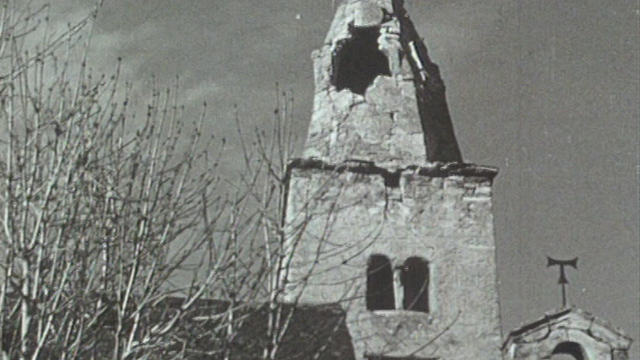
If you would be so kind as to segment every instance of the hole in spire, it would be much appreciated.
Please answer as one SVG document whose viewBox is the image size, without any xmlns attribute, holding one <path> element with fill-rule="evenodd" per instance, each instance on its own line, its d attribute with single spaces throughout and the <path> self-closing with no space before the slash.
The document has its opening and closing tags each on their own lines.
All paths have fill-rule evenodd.
<svg viewBox="0 0 640 360">
<path fill-rule="evenodd" d="M 364 95 L 367 87 L 371 85 L 375 78 L 380 75 L 390 76 L 389 62 L 385 54 L 379 50 L 378 43 L 378 38 L 380 34 L 380 26 L 366 27 L 360 27 L 350 26 L 350 38 L 340 41 L 335 48 L 332 61 L 333 70 L 332 77 L 332 83 L 339 91 L 346 88 L 357 94 Z"/>
</svg>

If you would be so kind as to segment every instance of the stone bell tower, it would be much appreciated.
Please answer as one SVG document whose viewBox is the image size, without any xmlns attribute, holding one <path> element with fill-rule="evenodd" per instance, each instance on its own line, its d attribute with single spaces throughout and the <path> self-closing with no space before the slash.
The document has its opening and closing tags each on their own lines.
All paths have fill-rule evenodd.
<svg viewBox="0 0 640 360">
<path fill-rule="evenodd" d="M 404 9 L 402 0 L 345 0 L 338 9 L 323 46 L 313 53 L 315 80 L 314 109 L 303 157 L 290 162 L 285 214 L 286 242 L 289 256 L 285 261 L 287 290 L 283 298 L 287 302 L 307 305 L 337 303 L 343 307 L 357 359 L 501 359 L 501 337 L 496 276 L 495 246 L 491 205 L 491 188 L 497 169 L 464 163 L 455 136 L 446 101 L 444 85 L 437 66 L 430 59 L 426 47 Z"/>
</svg>

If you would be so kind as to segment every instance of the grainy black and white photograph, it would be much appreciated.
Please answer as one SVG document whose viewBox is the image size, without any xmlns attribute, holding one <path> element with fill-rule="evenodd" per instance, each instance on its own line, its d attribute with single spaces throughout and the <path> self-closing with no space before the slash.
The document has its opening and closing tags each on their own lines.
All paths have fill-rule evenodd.
<svg viewBox="0 0 640 360">
<path fill-rule="evenodd" d="M 0 335 L 2 360 L 615 360 L 640 359 L 640 1 L 636 0 L 54 0 L 0 0 Z"/>
</svg>

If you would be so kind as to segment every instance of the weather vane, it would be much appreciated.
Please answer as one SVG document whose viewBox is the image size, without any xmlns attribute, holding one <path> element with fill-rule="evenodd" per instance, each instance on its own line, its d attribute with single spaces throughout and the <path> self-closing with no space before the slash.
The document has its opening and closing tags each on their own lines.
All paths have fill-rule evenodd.
<svg viewBox="0 0 640 360">
<path fill-rule="evenodd" d="M 556 265 L 560 267 L 560 274 L 558 282 L 561 286 L 562 290 L 562 307 L 565 308 L 567 303 L 566 296 L 566 286 L 569 282 L 565 274 L 565 266 L 570 266 L 577 270 L 577 265 L 578 257 L 571 260 L 557 260 L 547 256 L 548 262 L 547 267 L 556 266 Z"/>
</svg>

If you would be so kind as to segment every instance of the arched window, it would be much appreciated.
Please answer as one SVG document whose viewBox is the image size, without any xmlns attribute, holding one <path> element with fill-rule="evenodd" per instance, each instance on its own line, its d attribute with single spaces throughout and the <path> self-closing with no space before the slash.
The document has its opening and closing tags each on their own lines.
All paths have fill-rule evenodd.
<svg viewBox="0 0 640 360">
<path fill-rule="evenodd" d="M 425 259 L 418 257 L 410 257 L 405 262 L 402 268 L 400 279 L 404 290 L 404 294 L 403 305 L 405 309 L 410 310 L 426 312 L 429 312 L 429 301 L 428 297 L 429 277 L 429 267 L 428 263 Z"/>
<path fill-rule="evenodd" d="M 368 261 L 367 276 L 366 305 L 368 310 L 390 310 L 395 308 L 395 303 L 392 268 L 390 260 L 385 255 L 375 254 L 370 256 Z"/>
<path fill-rule="evenodd" d="M 552 353 L 551 360 L 586 360 L 584 354 L 582 347 L 578 343 L 572 342 L 562 342 L 555 347 Z"/>
</svg>

